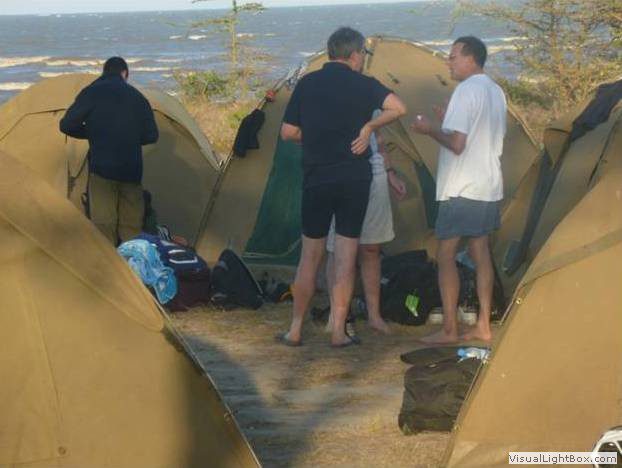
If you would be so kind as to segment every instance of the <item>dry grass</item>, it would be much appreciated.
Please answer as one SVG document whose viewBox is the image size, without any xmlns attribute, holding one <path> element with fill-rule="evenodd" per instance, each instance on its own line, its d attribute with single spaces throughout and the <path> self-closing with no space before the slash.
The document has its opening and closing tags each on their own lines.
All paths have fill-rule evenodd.
<svg viewBox="0 0 622 468">
<path fill-rule="evenodd" d="M 187 98 L 182 100 L 184 105 L 190 114 L 197 122 L 217 153 L 222 156 L 227 156 L 231 149 L 240 123 L 243 117 L 247 115 L 257 104 L 257 100 L 225 102 L 212 102 L 207 99 L 199 98 Z"/>
<path fill-rule="evenodd" d="M 555 116 L 552 110 L 543 108 L 537 104 L 528 104 L 520 105 L 514 104 L 514 108 L 516 109 L 535 139 L 537 143 L 541 144 L 543 141 L 544 130 L 555 120 Z"/>
</svg>

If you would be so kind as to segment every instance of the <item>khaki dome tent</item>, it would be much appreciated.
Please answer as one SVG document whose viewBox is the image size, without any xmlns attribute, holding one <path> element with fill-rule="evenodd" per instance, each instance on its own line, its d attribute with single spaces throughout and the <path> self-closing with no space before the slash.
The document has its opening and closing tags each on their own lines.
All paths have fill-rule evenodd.
<svg viewBox="0 0 622 468">
<path fill-rule="evenodd" d="M 555 451 L 588 452 L 606 431 L 622 423 L 622 262 L 622 144 L 611 151 L 619 167 L 606 170 L 595 185 L 555 229 L 521 281 L 506 320 L 493 348 L 492 359 L 481 371 L 457 421 L 445 461 L 449 466 L 507 466 L 509 452 Z"/>
<path fill-rule="evenodd" d="M 267 118 L 259 134 L 260 149 L 248 152 L 245 158 L 230 158 L 219 182 L 198 248 L 200 253 L 208 258 L 213 258 L 230 242 L 249 262 L 282 265 L 293 265 L 297 262 L 300 245 L 300 228 L 301 154 L 300 147 L 290 142 L 283 142 L 279 137 L 279 129 L 284 111 L 298 77 L 321 67 L 327 58 L 324 52 L 310 59 L 307 65 L 293 72 L 277 86 L 276 100 L 262 104 Z M 396 239 L 388 245 L 387 251 L 393 253 L 430 246 L 430 236 L 435 217 L 435 177 L 438 145 L 430 138 L 413 133 L 409 128 L 415 114 L 422 111 L 431 112 L 432 105 L 441 103 L 449 97 L 455 85 L 450 79 L 443 55 L 419 44 L 395 38 L 371 37 L 367 45 L 375 53 L 366 60 L 365 73 L 374 76 L 401 96 L 409 108 L 409 114 L 386 130 L 384 134 L 393 164 L 406 180 L 409 194 L 406 200 L 393 205 Z M 515 113 L 511 109 L 508 115 L 508 131 L 502 165 L 504 172 L 506 199 L 510 199 L 537 155 L 535 145 Z"/>
<path fill-rule="evenodd" d="M 499 272 L 506 290 L 511 293 L 556 226 L 587 192 L 589 188 L 602 172 L 622 163 L 618 152 L 622 145 L 622 101 L 612 108 L 609 118 L 584 135 L 580 123 L 591 109 L 590 101 L 597 95 L 593 97 L 547 128 L 544 135 L 544 147 L 541 155 L 532 165 L 508 205 L 503 215 L 502 226 L 493 239 L 493 256 L 499 260 Z"/>
<path fill-rule="evenodd" d="M 169 327 L 148 292 L 101 234 L 63 197 L 25 165 L 0 152 L 0 296 L 2 353 L 0 359 L 0 465 L 26 467 L 111 467 L 155 467 L 258 466 L 257 460 L 210 379 L 184 350 L 182 343 Z"/>
<path fill-rule="evenodd" d="M 154 206 L 160 223 L 168 225 L 173 233 L 182 235 L 194 244 L 198 238 L 200 225 L 221 165 L 205 136 L 179 102 L 162 91 L 151 89 L 141 90 L 149 100 L 154 110 L 161 137 L 157 144 L 144 147 L 144 169 L 143 186 L 152 193 Z M 73 102 L 80 90 L 95 79 L 94 75 L 72 74 L 44 80 L 34 85 L 0 107 L 0 150 L 4 150 L 39 174 L 60 192 L 69 195 L 76 205 L 80 205 L 80 196 L 85 190 L 88 171 L 84 166 L 88 146 L 85 141 L 65 137 L 58 129 L 59 122 L 65 111 Z"/>
</svg>

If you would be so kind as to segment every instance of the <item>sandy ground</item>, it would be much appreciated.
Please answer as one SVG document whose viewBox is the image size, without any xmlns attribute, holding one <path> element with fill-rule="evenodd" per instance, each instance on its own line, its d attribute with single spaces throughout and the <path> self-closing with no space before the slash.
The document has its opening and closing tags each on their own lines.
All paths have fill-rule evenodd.
<svg viewBox="0 0 622 468">
<path fill-rule="evenodd" d="M 429 327 L 409 327 L 392 324 L 392 335 L 385 336 L 368 329 L 365 322 L 357 322 L 356 330 L 364 345 L 338 350 L 330 348 L 322 326 L 309 321 L 305 326 L 304 347 L 292 348 L 277 344 L 273 339 L 275 334 L 286 329 L 289 322 L 291 305 L 263 306 L 259 311 L 242 310 L 222 311 L 205 308 L 175 315 L 172 320 L 189 342 L 209 372 L 263 465 L 267 467 L 295 466 L 300 467 L 334 466 L 349 467 L 427 467 L 438 466 L 449 439 L 448 433 L 424 433 L 414 436 L 403 436 L 397 425 L 397 418 L 402 401 L 403 377 L 408 366 L 399 360 L 400 354 L 417 348 L 414 338 L 430 332 Z"/>
</svg>

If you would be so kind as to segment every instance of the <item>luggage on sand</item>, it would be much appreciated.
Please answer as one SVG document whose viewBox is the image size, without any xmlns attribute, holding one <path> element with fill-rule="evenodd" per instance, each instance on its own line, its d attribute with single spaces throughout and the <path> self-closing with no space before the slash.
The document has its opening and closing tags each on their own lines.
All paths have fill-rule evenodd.
<svg viewBox="0 0 622 468">
<path fill-rule="evenodd" d="M 152 243 L 157 249 L 163 264 L 172 269 L 177 280 L 177 293 L 169 303 L 165 304 L 170 311 L 185 311 L 192 307 L 209 304 L 211 296 L 211 272 L 206 262 L 191 247 L 183 246 L 169 240 L 165 240 L 158 236 L 143 233 L 138 237 Z"/>
<path fill-rule="evenodd" d="M 406 435 L 411 435 L 423 431 L 451 431 L 459 411 L 481 364 L 480 360 L 474 358 L 461 360 L 457 355 L 458 347 L 446 347 L 423 348 L 402 355 L 401 359 L 405 362 L 414 365 L 406 373 L 404 379 L 405 387 L 402 406 L 398 418 L 398 424 L 402 432 Z"/>
<path fill-rule="evenodd" d="M 239 256 L 232 249 L 225 249 L 221 254 L 217 263 L 213 268 L 212 275 L 212 303 L 217 306 L 227 309 L 238 307 L 257 309 L 263 304 L 263 291 L 248 268 Z"/>
<path fill-rule="evenodd" d="M 411 251 L 382 259 L 381 313 L 384 319 L 405 325 L 421 325 L 425 323 L 431 310 L 440 306 L 440 293 L 438 287 L 436 268 L 428 259 L 425 251 Z"/>
</svg>

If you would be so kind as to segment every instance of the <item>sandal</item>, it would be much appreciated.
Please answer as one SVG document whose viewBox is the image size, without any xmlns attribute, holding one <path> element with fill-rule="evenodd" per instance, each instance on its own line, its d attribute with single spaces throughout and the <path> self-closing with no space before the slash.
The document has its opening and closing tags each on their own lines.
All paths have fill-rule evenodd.
<svg viewBox="0 0 622 468">
<path fill-rule="evenodd" d="M 302 341 L 296 341 L 290 340 L 287 336 L 287 332 L 283 333 L 281 333 L 277 334 L 274 338 L 276 342 L 290 347 L 299 347 L 303 345 Z"/>
</svg>

